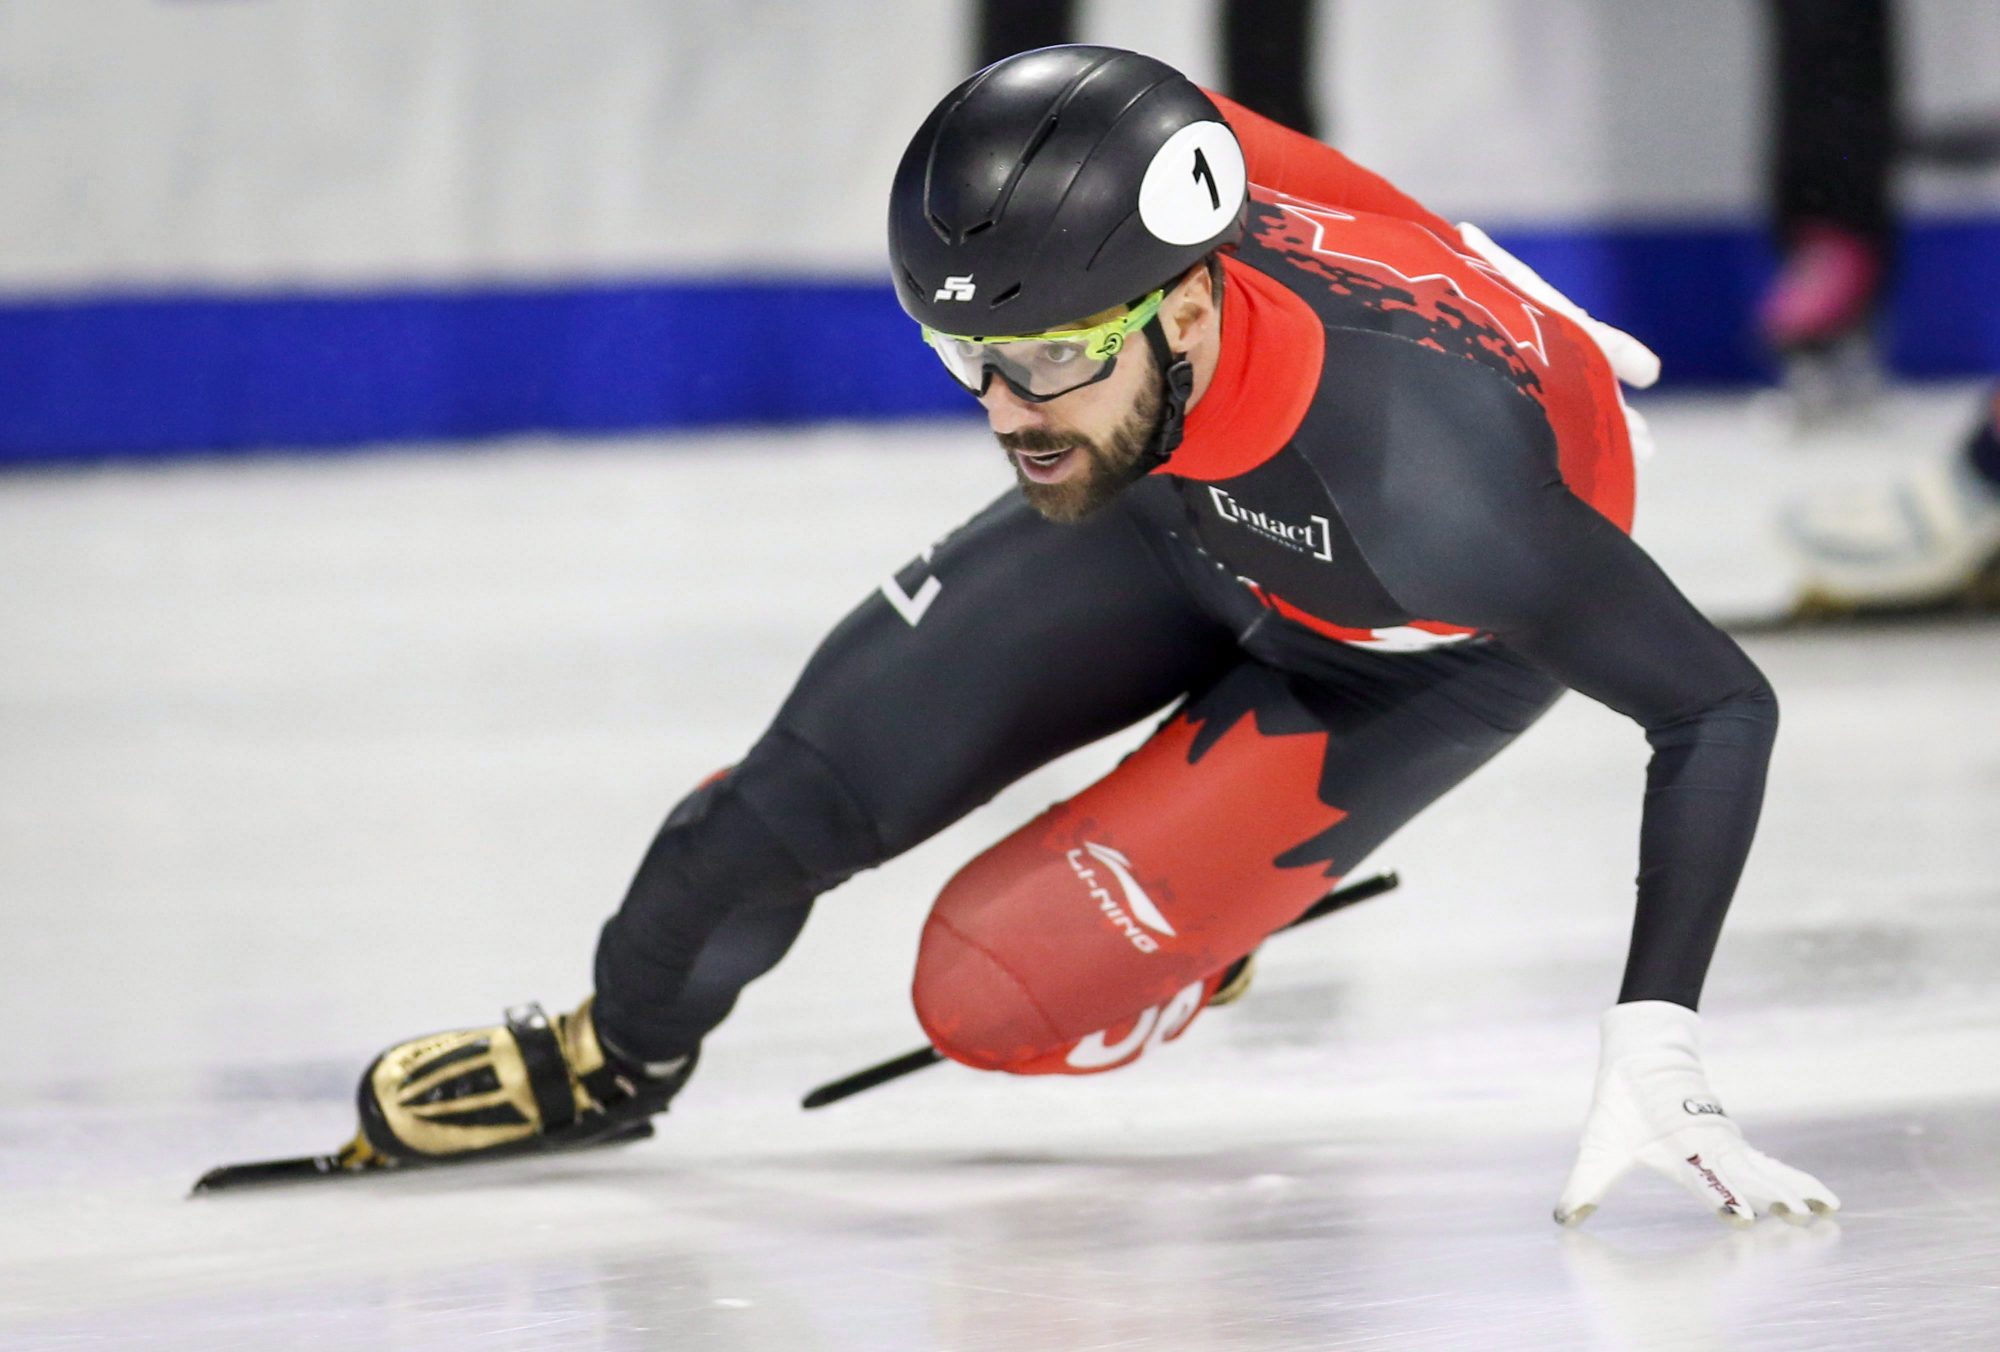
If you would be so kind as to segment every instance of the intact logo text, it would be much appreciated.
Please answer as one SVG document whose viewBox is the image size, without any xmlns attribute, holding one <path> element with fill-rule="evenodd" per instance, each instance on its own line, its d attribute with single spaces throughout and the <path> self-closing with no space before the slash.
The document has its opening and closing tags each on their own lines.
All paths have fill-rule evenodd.
<svg viewBox="0 0 2000 1352">
<path fill-rule="evenodd" d="M 1332 534 L 1330 521 L 1325 516 L 1313 515 L 1303 524 L 1292 522 L 1240 503 L 1224 490 L 1211 484 L 1209 491 L 1216 512 L 1226 522 L 1245 526 L 1265 538 L 1292 550 L 1310 555 L 1324 561 L 1332 561 Z"/>
<path fill-rule="evenodd" d="M 933 297 L 934 302 L 954 301 L 959 302 L 972 301 L 976 290 L 972 274 L 948 276 Z"/>
</svg>

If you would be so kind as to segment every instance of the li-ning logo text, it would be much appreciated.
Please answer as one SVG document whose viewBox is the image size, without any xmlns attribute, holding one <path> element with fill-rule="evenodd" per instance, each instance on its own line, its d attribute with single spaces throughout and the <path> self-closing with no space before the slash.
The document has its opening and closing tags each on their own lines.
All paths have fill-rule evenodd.
<svg viewBox="0 0 2000 1352">
<path fill-rule="evenodd" d="M 934 302 L 953 301 L 971 301 L 974 297 L 976 290 L 972 274 L 948 276 L 933 297 Z"/>
<path fill-rule="evenodd" d="M 1176 932 L 1133 875 L 1129 859 L 1117 850 L 1087 840 L 1081 848 L 1068 850 L 1066 857 L 1071 868 L 1088 889 L 1099 910 L 1138 950 L 1149 954 L 1158 951 L 1159 944 L 1154 934 L 1176 937 Z M 1114 897 L 1099 879 L 1098 871 L 1085 861 L 1086 854 L 1106 869 L 1117 882 L 1122 898 Z"/>
<path fill-rule="evenodd" d="M 1325 561 L 1332 561 L 1331 523 L 1326 517 L 1315 515 L 1309 517 L 1306 524 L 1295 524 L 1256 509 L 1244 506 L 1222 489 L 1211 485 L 1209 489 L 1215 509 L 1224 521 L 1245 526 L 1270 540 Z"/>
</svg>

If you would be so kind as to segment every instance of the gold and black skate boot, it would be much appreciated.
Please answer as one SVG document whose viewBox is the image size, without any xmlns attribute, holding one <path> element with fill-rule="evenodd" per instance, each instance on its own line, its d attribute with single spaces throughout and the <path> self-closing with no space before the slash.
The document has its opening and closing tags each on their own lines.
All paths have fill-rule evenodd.
<svg viewBox="0 0 2000 1352">
<path fill-rule="evenodd" d="M 664 1111 L 692 1073 L 699 1050 L 663 1064 L 641 1065 L 606 1048 L 597 1034 L 590 999 L 575 1012 L 550 1021 L 536 1004 L 509 1009 L 501 1026 L 432 1034 L 391 1047 L 368 1067 L 357 1091 L 361 1128 L 350 1142 L 333 1153 L 226 1164 L 207 1171 L 194 1185 L 194 1194 L 363 1176 L 401 1169 L 630 1142 L 652 1135 L 651 1117 Z"/>
<path fill-rule="evenodd" d="M 363 1074 L 357 1095 L 362 1127 L 356 1144 L 365 1146 L 374 1165 L 433 1164 L 638 1140 L 652 1134 L 651 1116 L 664 1111 L 695 1068 L 695 1053 L 658 1066 L 641 1066 L 607 1054 L 596 1033 L 590 999 L 575 1012 L 550 1020 L 536 1003 L 508 1009 L 503 1025 L 433 1034 L 399 1044 L 382 1053 Z"/>
<path fill-rule="evenodd" d="M 1248 992 L 1254 975 L 1256 952 L 1248 954 L 1232 963 L 1224 972 L 1214 992 L 1207 1001 L 1207 1007 L 1212 1008 L 1226 1006 L 1243 998 Z"/>
</svg>

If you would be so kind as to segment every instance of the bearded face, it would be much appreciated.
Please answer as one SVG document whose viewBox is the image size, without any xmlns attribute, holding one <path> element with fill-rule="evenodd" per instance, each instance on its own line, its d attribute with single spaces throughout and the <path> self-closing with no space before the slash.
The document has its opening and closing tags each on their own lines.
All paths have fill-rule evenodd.
<svg viewBox="0 0 2000 1352">
<path fill-rule="evenodd" d="M 1043 424 L 995 434 L 1000 444 L 1007 451 L 1024 498 L 1047 520 L 1065 524 L 1078 522 L 1100 509 L 1132 481 L 1163 410 L 1164 396 L 1155 361 L 1141 344 L 1126 353 L 1138 378 L 1136 394 L 1129 397 L 1123 414 L 1091 419 L 1105 425 L 1096 433 L 1052 418 Z M 1064 401 L 1059 399 L 1043 407 L 1054 415 Z"/>
</svg>

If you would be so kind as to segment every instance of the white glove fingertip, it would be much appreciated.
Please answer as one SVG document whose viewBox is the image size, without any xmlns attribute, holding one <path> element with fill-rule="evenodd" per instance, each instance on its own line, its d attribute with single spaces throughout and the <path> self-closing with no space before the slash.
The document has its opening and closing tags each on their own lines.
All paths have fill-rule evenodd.
<svg viewBox="0 0 2000 1352">
<path fill-rule="evenodd" d="M 1761 1213 L 1779 1218 L 1792 1226 L 1803 1226 L 1811 1223 L 1812 1215 L 1805 1197 L 1782 1172 L 1766 1172 L 1760 1175 L 1749 1172 L 1742 1176 L 1754 1178 L 1753 1194 Z"/>
<path fill-rule="evenodd" d="M 1574 1227 L 1581 1224 L 1597 1210 L 1609 1185 L 1590 1187 L 1582 1185 L 1573 1176 L 1571 1181 L 1564 1189 L 1554 1209 L 1553 1215 L 1558 1224 Z"/>
<path fill-rule="evenodd" d="M 1590 1139 L 1580 1149 L 1578 1158 L 1562 1190 L 1554 1214 L 1558 1223 L 1570 1226 L 1580 1225 L 1597 1209 L 1604 1197 L 1632 1166 L 1632 1160 L 1602 1146 Z"/>
<path fill-rule="evenodd" d="M 1799 1207 L 1810 1210 L 1813 1215 L 1830 1215 L 1840 1209 L 1841 1203 L 1832 1190 L 1811 1174 L 1788 1165 L 1752 1148 L 1749 1152 L 1752 1158 L 1787 1196 L 1785 1200 L 1796 1200 Z"/>
<path fill-rule="evenodd" d="M 1633 335 L 1593 319 L 1593 334 L 1605 351 L 1615 374 L 1625 384 L 1637 389 L 1649 388 L 1658 381 L 1661 371 L 1660 357 Z"/>
<path fill-rule="evenodd" d="M 1744 1184 L 1745 1173 L 1725 1162 L 1710 1170 L 1706 1165 L 1689 1161 L 1700 1178 L 1699 1184 L 1690 1183 L 1690 1188 L 1713 1203 L 1720 1197 L 1721 1204 L 1715 1209 L 1718 1219 L 1736 1228 L 1749 1228 L 1760 1216 L 1759 1203 L 1753 1200 L 1752 1191 Z"/>
<path fill-rule="evenodd" d="M 1807 1206 L 1817 1214 L 1829 1215 L 1840 1210 L 1842 1206 L 1840 1199 L 1832 1190 L 1809 1175 L 1802 1175 L 1795 1189 L 1804 1199 Z"/>
</svg>

